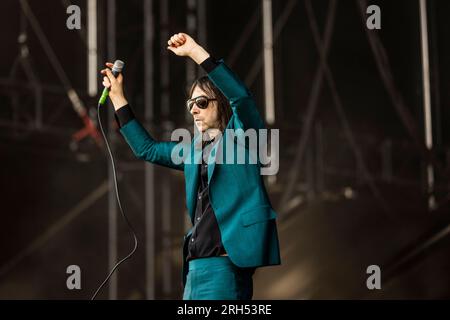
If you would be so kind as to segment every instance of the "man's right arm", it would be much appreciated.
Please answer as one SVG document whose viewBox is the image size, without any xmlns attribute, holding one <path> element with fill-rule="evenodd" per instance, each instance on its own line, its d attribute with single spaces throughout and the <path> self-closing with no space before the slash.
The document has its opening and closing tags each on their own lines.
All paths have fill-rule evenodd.
<svg viewBox="0 0 450 320">
<path fill-rule="evenodd" d="M 184 163 L 177 164 L 172 161 L 172 152 L 174 148 L 179 142 L 161 142 L 154 139 L 135 117 L 131 108 L 128 104 L 116 110 L 115 117 L 121 133 L 137 158 L 153 163 L 178 170 L 184 170 Z"/>
</svg>

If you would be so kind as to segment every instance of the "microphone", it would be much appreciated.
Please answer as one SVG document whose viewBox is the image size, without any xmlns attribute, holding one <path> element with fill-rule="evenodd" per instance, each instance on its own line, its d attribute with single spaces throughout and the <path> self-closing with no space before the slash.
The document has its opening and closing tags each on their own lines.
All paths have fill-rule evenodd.
<svg viewBox="0 0 450 320">
<path fill-rule="evenodd" d="M 124 62 L 120 60 L 116 60 L 112 68 L 112 74 L 116 77 L 121 73 L 125 63 Z M 109 94 L 109 89 L 105 87 L 99 100 L 98 104 L 103 106 L 104 105 Z"/>
</svg>

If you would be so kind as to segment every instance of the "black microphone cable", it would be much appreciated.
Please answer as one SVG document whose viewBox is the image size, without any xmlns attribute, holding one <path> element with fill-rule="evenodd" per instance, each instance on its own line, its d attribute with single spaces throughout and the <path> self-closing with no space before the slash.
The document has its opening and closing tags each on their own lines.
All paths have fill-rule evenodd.
<svg viewBox="0 0 450 320">
<path fill-rule="evenodd" d="M 100 115 L 100 110 L 103 103 L 99 103 L 97 107 L 97 115 L 99 126 L 105 142 L 111 160 L 113 176 L 114 180 L 115 192 L 118 205 L 123 218 L 132 234 L 134 239 L 134 247 L 130 253 L 125 257 L 118 262 L 116 264 L 111 270 L 106 278 L 102 283 L 97 289 L 91 299 L 94 300 L 100 291 L 103 287 L 109 280 L 112 275 L 115 271 L 122 263 L 131 258 L 132 255 L 136 252 L 138 245 L 138 239 L 134 230 L 126 215 L 125 214 L 121 204 L 120 197 L 119 193 L 114 159 L 110 146 L 103 128 Z"/>
</svg>

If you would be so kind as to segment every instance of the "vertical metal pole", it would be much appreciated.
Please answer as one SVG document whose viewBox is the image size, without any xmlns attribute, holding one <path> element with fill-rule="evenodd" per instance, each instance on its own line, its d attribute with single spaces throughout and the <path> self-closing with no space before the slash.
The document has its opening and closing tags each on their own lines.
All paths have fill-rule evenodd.
<svg viewBox="0 0 450 320">
<path fill-rule="evenodd" d="M 189 34 L 195 38 L 197 37 L 197 9 L 196 11 L 197 1 L 195 0 L 187 0 L 187 17 L 186 15 L 187 30 L 188 34 Z M 195 62 L 190 59 L 186 59 L 186 83 L 190 86 L 195 80 L 197 75 L 196 71 L 196 66 Z M 190 114 L 186 112 L 186 120 L 188 123 L 192 123 L 192 118 Z"/>
<path fill-rule="evenodd" d="M 433 110 L 433 132 L 434 130 L 433 139 L 433 146 L 439 148 L 442 146 L 442 128 L 441 113 L 440 84 L 440 75 L 439 52 L 439 41 L 438 25 L 439 21 L 437 15 L 438 14 L 436 1 L 430 2 L 431 8 L 429 6 L 429 31 L 430 39 L 431 61 L 431 69 L 432 95 L 431 99 L 434 105 Z"/>
<path fill-rule="evenodd" d="M 87 20 L 88 42 L 87 40 L 88 50 L 87 54 L 88 62 L 87 79 L 88 87 L 88 94 L 92 97 L 96 96 L 98 92 L 97 83 L 97 61 L 98 57 L 97 50 L 97 0 L 87 0 Z"/>
<path fill-rule="evenodd" d="M 113 268 L 117 261 L 117 205 L 115 191 L 113 171 L 112 164 L 108 161 L 108 171 L 109 191 L 108 195 L 109 213 L 109 224 L 108 222 L 109 229 L 108 254 L 109 258 L 108 265 L 109 271 Z M 116 53 L 116 21 L 115 17 L 116 9 L 116 0 L 109 0 L 107 4 L 107 56 L 110 61 L 115 59 Z M 117 300 L 117 288 L 118 284 L 117 275 L 117 271 L 110 277 L 109 288 L 109 300 Z M 114 118 L 114 109 L 110 102 L 108 104 L 108 140 L 113 142 L 115 138 L 113 129 L 110 125 Z M 114 154 L 114 143 L 111 143 L 111 150 Z"/>
<path fill-rule="evenodd" d="M 430 84 L 429 56 L 428 43 L 428 34 L 427 15 L 426 0 L 420 0 L 420 17 L 421 39 L 422 66 L 423 84 L 423 95 L 424 99 L 423 103 L 424 109 L 425 135 L 425 141 L 427 149 L 431 151 L 433 146 L 432 120 L 431 107 Z M 434 170 L 431 163 L 428 161 L 426 169 L 427 177 L 428 209 L 431 210 L 435 209 L 436 205 L 434 195 Z"/>
<path fill-rule="evenodd" d="M 166 48 L 166 44 L 169 38 L 169 22 L 170 24 L 169 15 L 169 0 L 160 0 L 160 33 L 163 45 L 161 48 L 160 57 L 160 65 L 161 97 L 161 115 L 164 120 L 168 119 L 170 115 L 170 96 L 169 91 L 170 79 L 169 56 L 169 52 Z"/>
<path fill-rule="evenodd" d="M 198 20 L 197 28 L 198 26 L 197 35 L 198 41 L 202 46 L 206 46 L 207 44 L 207 21 L 206 4 L 206 0 L 197 0 L 197 22 Z"/>
<path fill-rule="evenodd" d="M 275 111 L 274 88 L 273 54 L 273 42 L 272 19 L 272 0 L 263 0 L 262 12 L 263 16 L 263 40 L 264 46 L 263 50 L 264 54 L 264 77 L 265 99 L 265 117 L 266 121 L 269 125 L 274 124 L 275 120 Z"/>
<path fill-rule="evenodd" d="M 172 287 L 172 235 L 171 228 L 171 190 L 170 188 L 171 178 L 170 174 L 161 178 L 162 195 L 161 208 L 162 229 L 163 233 L 162 240 L 162 287 L 164 298 L 170 298 Z M 160 72 L 161 94 L 161 103 L 160 103 L 163 128 L 164 131 L 163 136 L 163 140 L 170 140 L 171 133 L 173 125 L 169 118 L 170 116 L 170 96 L 169 87 L 170 81 L 169 52 L 164 44 L 161 49 L 160 58 Z M 169 39 L 169 0 L 160 0 L 160 33 L 163 43 Z"/>
<path fill-rule="evenodd" d="M 146 254 L 146 291 L 147 299 L 155 299 L 155 219 L 154 178 L 154 166 L 146 162 L 145 167 L 145 212 Z M 152 129 L 154 114 L 154 91 L 153 76 L 154 72 L 153 63 L 154 59 L 153 52 L 154 30 L 153 21 L 153 0 L 144 0 L 144 59 L 145 63 L 144 78 L 144 90 L 145 120 L 147 125 Z"/>
<path fill-rule="evenodd" d="M 196 7 L 196 0 L 187 0 L 186 4 L 187 4 L 186 28 L 188 33 L 189 34 L 195 37 L 197 36 L 197 20 L 196 16 L 197 12 Z M 186 82 L 189 87 L 192 84 L 196 77 L 196 68 L 195 63 L 190 59 L 186 59 Z M 187 213 L 183 216 L 185 217 L 184 224 L 185 230 L 188 230 L 192 224 Z M 186 114 L 186 123 L 187 123 L 193 126 L 193 122 L 192 117 L 187 111 Z"/>
</svg>

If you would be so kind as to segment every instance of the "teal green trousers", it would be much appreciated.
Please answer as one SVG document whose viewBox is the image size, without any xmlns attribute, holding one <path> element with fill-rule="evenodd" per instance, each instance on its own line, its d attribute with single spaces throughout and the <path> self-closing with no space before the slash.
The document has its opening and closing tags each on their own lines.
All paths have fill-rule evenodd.
<svg viewBox="0 0 450 320">
<path fill-rule="evenodd" d="M 186 283 L 183 296 L 183 300 L 251 300 L 253 295 L 253 280 L 252 278 L 255 268 L 240 268 L 234 265 L 227 256 L 222 256 L 218 257 L 200 258 L 189 261 L 189 271 L 187 275 Z"/>
</svg>

